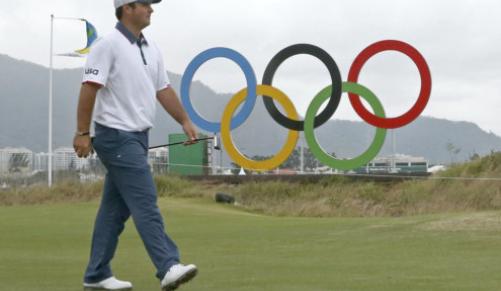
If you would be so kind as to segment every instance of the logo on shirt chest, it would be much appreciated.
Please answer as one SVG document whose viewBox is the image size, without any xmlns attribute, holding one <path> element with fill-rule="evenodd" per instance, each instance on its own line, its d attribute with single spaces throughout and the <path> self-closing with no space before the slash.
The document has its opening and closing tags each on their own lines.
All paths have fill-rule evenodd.
<svg viewBox="0 0 501 291">
<path fill-rule="evenodd" d="M 99 74 L 99 70 L 97 69 L 96 69 L 89 68 L 85 70 L 85 74 L 88 75 L 92 74 L 97 76 Z"/>
</svg>

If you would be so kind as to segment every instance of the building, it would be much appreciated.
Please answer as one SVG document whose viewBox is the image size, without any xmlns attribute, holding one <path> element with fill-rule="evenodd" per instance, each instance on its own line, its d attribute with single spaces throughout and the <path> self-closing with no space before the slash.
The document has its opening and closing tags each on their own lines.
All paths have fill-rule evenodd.
<svg viewBox="0 0 501 291">
<path fill-rule="evenodd" d="M 48 164 L 49 154 L 47 153 L 36 153 L 34 156 L 33 170 L 36 172 L 46 172 L 48 169 Z"/>
<path fill-rule="evenodd" d="M 32 172 L 33 162 L 33 153 L 31 150 L 24 148 L 4 148 L 0 150 L 0 173 L 4 174 L 23 173 L 23 174 Z"/>
<path fill-rule="evenodd" d="M 162 162 L 166 164 L 168 163 L 168 158 L 169 152 L 167 148 L 155 148 L 157 149 L 152 149 L 148 151 L 148 161 L 150 165 L 152 165 L 159 162 Z"/>
<path fill-rule="evenodd" d="M 167 173 L 169 157 L 169 152 L 168 148 L 164 147 L 165 148 L 158 148 L 149 150 L 148 155 L 148 162 L 154 174 L 163 174 Z"/>
<path fill-rule="evenodd" d="M 79 170 L 83 169 L 83 168 L 87 167 L 88 163 L 88 159 L 82 159 L 77 156 L 73 148 L 67 147 L 62 147 L 55 150 L 53 154 L 53 170 L 56 171 Z"/>
<path fill-rule="evenodd" d="M 384 174 L 391 173 L 418 174 L 424 174 L 428 172 L 428 161 L 422 157 L 416 157 L 405 155 L 399 154 L 383 157 L 378 157 L 366 165 L 362 167 L 356 169 L 355 172 L 359 174 L 375 174 L 380 173 Z"/>
</svg>

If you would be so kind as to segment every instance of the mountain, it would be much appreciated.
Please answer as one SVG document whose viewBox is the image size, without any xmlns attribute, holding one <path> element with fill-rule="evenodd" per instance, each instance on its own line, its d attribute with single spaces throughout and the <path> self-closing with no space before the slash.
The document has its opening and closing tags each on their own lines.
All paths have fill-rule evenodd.
<svg viewBox="0 0 501 291">
<path fill-rule="evenodd" d="M 47 151 L 48 105 L 48 68 L 24 61 L 14 59 L 0 54 L 0 67 L 4 73 L 0 75 L 0 148 L 9 146 L 18 147 L 24 146 L 36 152 Z M 420 117 L 410 125 L 394 131 L 388 131 L 385 145 L 380 154 L 384 156 L 393 152 L 393 140 L 395 140 L 396 152 L 416 156 L 422 156 L 434 163 L 445 163 L 465 160 L 474 154 L 484 155 L 492 151 L 501 150 L 501 138 L 491 133 L 487 133 L 471 122 L 456 122 L 428 117 Z M 82 69 L 54 70 L 54 148 L 71 145 L 76 125 L 76 109 L 82 74 Z M 270 155 L 279 150 L 286 138 L 287 130 L 274 122 L 265 109 L 262 100 L 258 99 L 255 109 L 246 123 L 231 133 L 239 149 L 249 155 Z M 320 143 L 329 153 L 333 152 L 342 157 L 353 157 L 364 151 L 372 141 L 375 130 L 365 123 L 345 120 L 331 120 L 317 129 L 315 133 Z M 194 106 L 209 120 L 219 120 L 227 100 L 231 99 L 231 94 L 219 94 L 201 82 L 195 81 L 192 85 L 191 93 Z M 151 132 L 150 145 L 167 143 L 168 134 L 182 131 L 180 126 L 158 106 L 155 128 Z M 178 93 L 181 76 L 168 72 L 171 82 Z M 226 157 L 225 164 L 229 164 Z"/>
</svg>

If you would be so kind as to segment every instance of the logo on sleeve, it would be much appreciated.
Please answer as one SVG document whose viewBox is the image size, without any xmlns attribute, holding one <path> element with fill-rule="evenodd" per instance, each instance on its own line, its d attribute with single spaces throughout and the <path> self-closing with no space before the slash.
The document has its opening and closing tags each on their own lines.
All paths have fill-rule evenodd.
<svg viewBox="0 0 501 291">
<path fill-rule="evenodd" d="M 89 74 L 96 75 L 96 77 L 99 73 L 99 70 L 98 69 L 88 68 L 85 71 L 85 75 L 91 75 Z"/>
</svg>

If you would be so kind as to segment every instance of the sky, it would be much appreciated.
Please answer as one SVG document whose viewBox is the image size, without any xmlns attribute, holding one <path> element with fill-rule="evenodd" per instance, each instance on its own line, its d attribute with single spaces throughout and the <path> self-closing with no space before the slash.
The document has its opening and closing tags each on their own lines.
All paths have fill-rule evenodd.
<svg viewBox="0 0 501 291">
<path fill-rule="evenodd" d="M 476 123 L 483 129 L 501 136 L 501 118 L 498 113 L 501 108 L 501 18 L 496 16 L 501 10 L 501 2 L 493 0 L 352 0 L 348 1 L 316 0 L 165 0 L 153 6 L 152 24 L 144 32 L 146 38 L 156 42 L 163 52 L 167 70 L 181 75 L 189 63 L 200 52 L 213 47 L 229 47 L 243 54 L 252 65 L 258 80 L 262 79 L 264 70 L 273 56 L 285 47 L 298 43 L 309 43 L 320 47 L 332 56 L 340 68 L 342 79 L 346 81 L 351 64 L 360 51 L 379 40 L 394 39 L 409 43 L 424 56 L 431 70 L 433 82 L 432 94 L 423 115 L 457 121 L 468 121 Z M 101 36 L 113 30 L 116 22 L 112 0 L 29 0 L 9 1 L 3 0 L 0 16 L 0 53 L 45 66 L 49 66 L 50 16 L 86 18 L 95 25 Z M 420 88 L 420 75 L 412 60 L 399 52 L 383 52 L 370 59 L 363 68 L 358 81 L 376 94 L 385 109 L 387 116 L 396 117 L 410 109 L 416 101 Z M 327 68 L 312 56 L 301 55 L 293 57 L 282 64 L 275 75 L 273 85 L 286 93 L 292 100 L 300 114 L 304 116 L 307 106 L 316 94 L 330 82 Z M 203 65 L 194 77 L 221 93 L 237 92 L 246 86 L 245 77 L 237 65 L 228 60 L 218 58 Z M 54 51 L 60 54 L 85 47 L 84 23 L 57 19 L 54 24 Z M 360 120 L 349 103 L 347 95 L 343 95 L 340 106 L 333 118 Z M 55 57 L 54 68 L 73 68 L 83 66 L 85 59 Z M 196 108 L 203 114 L 204 108 Z"/>
</svg>

